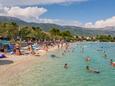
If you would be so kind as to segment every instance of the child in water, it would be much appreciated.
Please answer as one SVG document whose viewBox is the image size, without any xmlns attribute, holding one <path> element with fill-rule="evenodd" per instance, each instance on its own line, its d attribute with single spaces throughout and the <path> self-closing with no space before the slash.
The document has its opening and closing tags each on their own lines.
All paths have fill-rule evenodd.
<svg viewBox="0 0 115 86">
<path fill-rule="evenodd" d="M 68 69 L 68 65 L 67 62 L 64 66 L 65 69 Z"/>
</svg>

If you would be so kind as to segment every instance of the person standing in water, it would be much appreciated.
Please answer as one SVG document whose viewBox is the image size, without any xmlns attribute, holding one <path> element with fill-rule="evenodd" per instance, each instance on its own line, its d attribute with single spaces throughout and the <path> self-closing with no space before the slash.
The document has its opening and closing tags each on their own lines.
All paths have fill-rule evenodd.
<svg viewBox="0 0 115 86">
<path fill-rule="evenodd" d="M 111 58 L 110 61 L 111 65 L 113 61 Z"/>
<path fill-rule="evenodd" d="M 91 58 L 90 57 L 86 57 L 85 60 L 87 61 L 91 61 Z"/>
<path fill-rule="evenodd" d="M 86 66 L 86 69 L 89 70 L 89 66 Z"/>
<path fill-rule="evenodd" d="M 68 65 L 67 62 L 64 66 L 65 69 L 68 69 Z"/>
<path fill-rule="evenodd" d="M 115 62 L 113 62 L 113 59 L 110 59 L 110 62 L 113 67 L 115 67 Z"/>
</svg>

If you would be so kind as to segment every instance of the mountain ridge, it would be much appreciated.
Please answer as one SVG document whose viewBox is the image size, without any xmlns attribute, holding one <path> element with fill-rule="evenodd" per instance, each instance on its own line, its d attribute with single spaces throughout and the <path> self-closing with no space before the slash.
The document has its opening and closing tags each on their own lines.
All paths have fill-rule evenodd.
<svg viewBox="0 0 115 86">
<path fill-rule="evenodd" d="M 19 25 L 26 26 L 30 26 L 39 27 L 45 31 L 48 31 L 53 28 L 57 28 L 61 30 L 62 31 L 66 31 L 67 30 L 71 32 L 72 34 L 79 35 L 84 35 L 88 36 L 93 35 L 110 35 L 115 36 L 115 29 L 114 31 L 115 27 L 111 27 L 101 28 L 101 30 L 97 30 L 92 28 L 93 29 L 89 28 L 86 28 L 74 26 L 62 26 L 57 24 L 47 23 L 41 23 L 27 22 L 15 17 L 4 16 L 0 16 L 0 22 L 4 23 L 13 22 L 17 23 Z"/>
</svg>

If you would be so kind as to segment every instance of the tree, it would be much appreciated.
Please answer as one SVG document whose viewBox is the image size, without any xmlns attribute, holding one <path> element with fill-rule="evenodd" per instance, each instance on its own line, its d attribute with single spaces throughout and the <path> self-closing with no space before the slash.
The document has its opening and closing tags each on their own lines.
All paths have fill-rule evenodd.
<svg viewBox="0 0 115 86">
<path fill-rule="evenodd" d="M 31 29 L 27 28 L 29 27 L 24 27 L 22 28 L 21 28 L 19 32 L 19 36 L 23 39 L 27 37 L 27 35 L 31 33 Z"/>
<path fill-rule="evenodd" d="M 61 35 L 64 37 L 72 37 L 71 33 L 68 31 L 64 31 L 60 33 L 62 34 Z"/>
<path fill-rule="evenodd" d="M 55 28 L 52 29 L 48 32 L 53 36 L 59 36 L 60 34 L 60 30 Z"/>
<path fill-rule="evenodd" d="M 113 40 L 113 37 L 110 35 L 100 35 L 99 37 L 99 35 L 95 38 L 98 40 L 102 42 L 108 42 Z"/>
</svg>

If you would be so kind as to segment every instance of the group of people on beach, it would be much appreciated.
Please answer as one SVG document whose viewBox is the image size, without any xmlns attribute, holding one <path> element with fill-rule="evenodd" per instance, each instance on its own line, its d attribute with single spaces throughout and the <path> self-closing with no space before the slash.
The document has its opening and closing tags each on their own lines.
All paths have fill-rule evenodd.
<svg viewBox="0 0 115 86">
<path fill-rule="evenodd" d="M 26 53 L 33 55 L 37 55 L 40 53 L 36 53 L 40 50 L 42 50 L 47 52 L 49 48 L 56 46 L 58 46 L 59 49 L 61 46 L 61 49 L 64 45 L 65 42 L 66 44 L 65 40 L 32 40 L 24 41 L 26 40 L 22 41 L 22 43 L 20 43 L 10 44 L 10 47 L 12 44 L 12 49 L 9 50 L 11 51 L 8 51 L 9 45 L 5 46 L 7 45 L 3 45 L 0 49 L 0 54 L 2 54 L 7 55 L 5 54 L 9 53 L 13 55 L 19 55 L 17 56 L 21 55 L 28 54 Z M 23 45 L 24 43 L 24 47 Z"/>
</svg>

